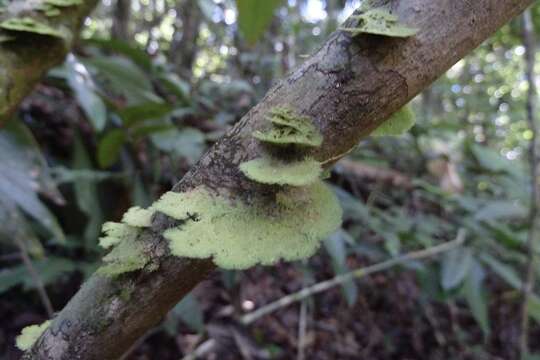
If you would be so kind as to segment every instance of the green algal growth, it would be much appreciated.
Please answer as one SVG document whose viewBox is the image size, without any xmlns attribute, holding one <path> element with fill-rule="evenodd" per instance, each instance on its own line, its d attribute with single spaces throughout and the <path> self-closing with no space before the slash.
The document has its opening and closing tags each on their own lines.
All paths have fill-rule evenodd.
<svg viewBox="0 0 540 360">
<path fill-rule="evenodd" d="M 123 215 L 122 222 L 128 225 L 135 227 L 151 227 L 151 221 L 154 211 L 150 209 L 144 209 L 140 207 L 136 206 L 132 207 Z"/>
<path fill-rule="evenodd" d="M 136 237 L 138 234 L 139 230 L 135 227 L 126 224 L 114 222 L 105 222 L 102 227 L 102 232 L 106 235 L 99 238 L 99 245 L 106 249 L 110 248 L 118 244 L 122 241 L 126 239 L 130 239 Z"/>
<path fill-rule="evenodd" d="M 16 339 L 16 347 L 23 351 L 29 350 L 33 346 L 36 341 L 50 325 L 51 321 L 48 320 L 38 325 L 33 325 L 23 328 L 21 333 Z"/>
<path fill-rule="evenodd" d="M 401 24 L 398 21 L 398 17 L 390 13 L 389 9 L 383 8 L 373 8 L 375 9 L 370 9 L 359 15 L 350 16 L 357 21 L 357 26 L 350 28 L 341 28 L 342 31 L 350 32 L 352 36 L 357 36 L 363 34 L 372 34 L 393 37 L 409 37 L 415 35 L 418 31 L 418 29 L 409 27 Z"/>
<path fill-rule="evenodd" d="M 259 183 L 298 186 L 303 186 L 311 184 L 319 179 L 322 171 L 320 163 L 310 158 L 306 158 L 301 161 L 286 162 L 273 158 L 267 157 L 263 157 L 242 163 L 239 168 L 248 178 Z"/>
<path fill-rule="evenodd" d="M 47 24 L 42 22 L 37 21 L 29 17 L 23 17 L 19 18 L 11 18 L 0 22 L 0 28 L 4 30 L 32 33 L 47 36 L 55 37 L 64 39 L 64 35 L 59 31 L 53 28 Z"/>
<path fill-rule="evenodd" d="M 100 274 L 111 276 L 116 276 L 124 273 L 142 269 L 150 260 L 146 254 L 143 242 L 139 241 L 135 232 L 136 235 L 124 238 L 118 243 L 114 247 L 103 259 L 104 263 L 97 271 Z"/>
<path fill-rule="evenodd" d="M 406 105 L 398 111 L 394 113 L 391 117 L 384 122 L 369 135 L 374 136 L 398 136 L 403 134 L 409 130 L 414 126 L 415 122 L 415 115 L 410 105 Z"/>
<path fill-rule="evenodd" d="M 304 187 L 286 189 L 277 193 L 273 201 L 263 201 L 259 204 L 246 204 L 241 201 L 231 202 L 227 199 L 211 193 L 203 187 L 199 187 L 189 192 L 183 193 L 167 192 L 153 206 L 156 210 L 178 220 L 184 220 L 180 226 L 166 230 L 162 235 L 170 242 L 169 247 L 173 255 L 192 258 L 213 258 L 214 264 L 227 269 L 245 269 L 257 264 L 270 265 L 282 259 L 289 261 L 301 259 L 311 256 L 318 248 L 321 240 L 328 236 L 341 224 L 341 209 L 334 194 L 324 183 L 318 181 L 312 185 Z"/>
<path fill-rule="evenodd" d="M 252 136 L 260 141 L 274 145 L 293 145 L 313 147 L 317 147 L 321 145 L 322 141 L 322 137 L 318 130 L 313 124 L 310 118 L 306 116 L 297 115 L 292 109 L 281 107 L 276 107 L 270 110 L 270 116 L 266 118 L 272 125 L 270 129 L 263 131 L 255 131 Z"/>
</svg>

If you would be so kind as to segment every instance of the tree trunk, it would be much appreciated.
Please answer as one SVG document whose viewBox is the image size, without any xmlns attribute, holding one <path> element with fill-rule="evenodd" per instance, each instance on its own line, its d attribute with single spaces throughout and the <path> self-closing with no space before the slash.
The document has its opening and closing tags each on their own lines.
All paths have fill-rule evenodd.
<svg viewBox="0 0 540 360">
<path fill-rule="evenodd" d="M 129 21 L 131 13 L 131 0 L 117 0 L 116 5 L 114 9 L 113 16 L 113 22 L 111 32 L 112 37 L 124 41 L 129 41 L 130 37 L 129 32 Z"/>
<path fill-rule="evenodd" d="M 525 56 L 526 68 L 525 73 L 529 88 L 527 93 L 526 110 L 529 127 L 533 134 L 529 148 L 529 157 L 531 176 L 531 202 L 529 216 L 529 230 L 527 242 L 527 262 L 522 292 L 523 296 L 521 318 L 521 329 L 519 349 L 520 357 L 525 359 L 529 351 L 528 343 L 529 313 L 528 309 L 529 299 L 533 292 L 535 279 L 535 272 L 538 262 L 538 257 L 535 250 L 540 240 L 540 140 L 538 133 L 540 128 L 537 116 L 537 90 L 535 82 L 535 74 L 534 70 L 536 49 L 535 43 L 534 28 L 532 20 L 531 10 L 529 9 L 524 13 L 523 20 L 523 41 L 526 51 Z"/>
<path fill-rule="evenodd" d="M 472 50 L 509 20 L 523 11 L 533 0 L 437 0 L 402 0 L 393 2 L 392 9 L 402 22 L 420 29 L 416 36 L 406 39 L 398 39 L 367 35 L 353 38 L 347 33 L 339 31 L 333 33 L 325 44 L 308 60 L 277 85 L 217 143 L 208 151 L 194 168 L 174 187 L 173 191 L 186 191 L 202 184 L 224 196 L 247 196 L 259 192 L 260 188 L 245 178 L 238 169 L 239 163 L 259 156 L 260 148 L 250 134 L 264 123 L 265 115 L 273 106 L 286 105 L 305 115 L 312 117 L 324 136 L 323 145 L 310 155 L 328 167 L 357 145 L 359 139 L 366 135 L 409 101 L 466 54 Z M 173 225 L 172 221 L 162 214 L 154 218 L 152 228 L 143 233 L 143 239 L 154 252 L 154 260 L 160 264 L 155 272 L 133 272 L 113 279 L 94 274 L 53 321 L 51 325 L 25 355 L 25 359 L 114 359 L 120 356 L 136 339 L 161 320 L 174 305 L 215 268 L 210 260 L 178 258 L 168 255 L 167 242 L 160 236 L 164 229 Z M 373 1 L 378 5 L 384 1 Z"/>
<path fill-rule="evenodd" d="M 170 62 L 175 66 L 175 72 L 186 79 L 191 78 L 193 64 L 198 50 L 197 41 L 199 33 L 199 29 L 202 19 L 202 14 L 197 1 L 188 0 L 179 2 L 176 8 L 177 15 L 181 20 L 181 27 L 175 24 L 175 29 L 169 55 Z"/>
<path fill-rule="evenodd" d="M 84 0 L 78 5 L 56 8 L 61 14 L 51 17 L 46 16 L 42 11 L 35 10 L 38 2 L 31 3 L 20 0 L 8 2 L 5 11 L 0 11 L 0 21 L 24 17 L 31 17 L 34 21 L 47 23 L 49 27 L 61 33 L 63 38 L 43 35 L 27 32 L 17 31 L 8 33 L 14 38 L 9 41 L 0 42 L 0 126 L 10 118 L 22 99 L 28 94 L 42 77 L 48 69 L 62 62 L 65 56 L 77 38 L 80 28 L 84 19 L 96 5 L 97 0 Z M 1 34 L 6 36 L 6 31 Z"/>
</svg>

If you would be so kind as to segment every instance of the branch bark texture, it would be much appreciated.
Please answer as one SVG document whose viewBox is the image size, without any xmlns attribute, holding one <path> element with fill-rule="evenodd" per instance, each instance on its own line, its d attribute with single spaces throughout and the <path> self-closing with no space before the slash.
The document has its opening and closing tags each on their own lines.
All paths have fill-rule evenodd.
<svg viewBox="0 0 540 360">
<path fill-rule="evenodd" d="M 9 40 L 0 40 L 0 125 L 9 119 L 23 98 L 33 89 L 36 84 L 50 68 L 61 63 L 77 38 L 84 19 L 97 4 L 97 0 L 83 0 L 70 6 L 65 6 L 54 8 L 59 12 L 53 16 L 46 15 L 43 9 L 47 4 L 45 0 L 28 1 L 20 0 L 10 1 L 5 8 L 0 9 L 0 22 L 11 19 L 29 18 L 35 21 L 46 25 L 62 34 L 62 38 L 23 31 L 3 31 L 0 35 L 13 38 Z"/>
<path fill-rule="evenodd" d="M 391 2 L 393 12 L 406 24 L 420 29 L 416 36 L 406 39 L 396 39 L 365 35 L 354 38 L 341 31 L 334 32 L 325 44 L 309 59 L 278 84 L 218 142 L 208 151 L 194 168 L 174 187 L 173 191 L 187 191 L 201 184 L 225 196 L 250 198 L 264 190 L 246 179 L 237 168 L 240 163 L 259 156 L 262 150 L 250 134 L 264 124 L 264 116 L 273 106 L 288 106 L 305 115 L 312 117 L 324 136 L 323 145 L 310 154 L 328 167 L 353 148 L 361 138 L 369 133 L 426 87 L 455 63 L 512 18 L 522 12 L 534 0 L 401 0 Z M 180 259 L 168 255 L 167 243 L 160 235 L 165 229 L 174 225 L 173 221 L 162 214 L 154 218 L 152 228 L 143 233 L 143 239 L 153 253 L 153 266 L 158 266 L 157 271 L 129 273 L 114 279 L 94 275 L 59 314 L 30 351 L 25 354 L 25 359 L 85 359 L 100 360 L 117 358 L 140 336 L 160 321 L 175 304 L 215 268 L 210 260 Z M 375 6 L 389 1 L 374 1 Z"/>
</svg>

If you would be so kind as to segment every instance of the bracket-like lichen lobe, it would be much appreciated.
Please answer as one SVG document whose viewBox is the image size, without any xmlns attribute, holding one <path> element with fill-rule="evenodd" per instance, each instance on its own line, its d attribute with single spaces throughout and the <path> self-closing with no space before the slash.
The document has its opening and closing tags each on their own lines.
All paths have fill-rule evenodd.
<svg viewBox="0 0 540 360">
<path fill-rule="evenodd" d="M 44 0 L 45 4 L 57 7 L 68 7 L 82 5 L 83 1 L 81 0 Z"/>
<path fill-rule="evenodd" d="M 21 333 L 16 339 L 16 345 L 20 350 L 25 351 L 31 348 L 37 340 L 49 326 L 52 321 L 48 320 L 38 325 L 33 325 L 23 328 Z"/>
<path fill-rule="evenodd" d="M 388 119 L 376 128 L 370 135 L 373 136 L 398 136 L 403 134 L 412 128 L 416 122 L 414 113 L 410 105 L 408 104 L 396 112 Z"/>
<path fill-rule="evenodd" d="M 296 145 L 312 147 L 319 147 L 322 143 L 322 136 L 309 117 L 296 114 L 292 109 L 285 107 L 275 107 L 270 110 L 269 116 L 266 119 L 270 121 L 271 128 L 267 130 L 254 132 L 252 136 L 260 141 L 274 145 L 282 146 L 291 145 Z"/>
<path fill-rule="evenodd" d="M 306 158 L 296 161 L 286 162 L 268 157 L 263 157 L 242 163 L 239 168 L 249 179 L 260 183 L 267 184 L 287 185 L 296 186 L 305 186 L 313 183 L 319 179 L 322 171 L 320 163 L 310 158 Z"/>
<path fill-rule="evenodd" d="M 58 30 L 45 23 L 36 20 L 30 17 L 22 17 L 18 18 L 10 18 L 0 22 L 0 29 L 17 32 L 23 32 L 55 37 L 63 39 L 65 38 L 64 34 Z"/>
<path fill-rule="evenodd" d="M 298 188 L 292 188 L 279 192 L 275 201 L 247 204 L 240 201 L 232 202 L 217 195 L 212 195 L 204 186 L 185 193 L 167 193 L 152 206 L 157 210 L 176 219 L 185 220 L 179 227 L 166 230 L 162 235 L 170 242 L 169 246 L 173 255 L 194 258 L 207 258 L 212 257 L 215 264 L 221 267 L 231 269 L 244 269 L 257 264 L 269 265 L 276 263 L 279 259 L 290 260 L 302 259 L 310 256 L 318 249 L 320 242 L 341 224 L 341 209 L 334 194 L 324 183 L 317 181 L 314 185 Z"/>
<path fill-rule="evenodd" d="M 350 32 L 353 36 L 357 36 L 361 34 L 371 34 L 392 37 L 409 37 L 415 35 L 418 31 L 418 29 L 409 27 L 401 24 L 398 21 L 398 17 L 390 13 L 389 9 L 381 8 L 372 8 L 374 9 L 369 9 L 359 15 L 354 15 L 350 17 L 356 19 L 357 23 L 356 27 L 346 28 L 341 28 L 342 31 Z"/>
</svg>

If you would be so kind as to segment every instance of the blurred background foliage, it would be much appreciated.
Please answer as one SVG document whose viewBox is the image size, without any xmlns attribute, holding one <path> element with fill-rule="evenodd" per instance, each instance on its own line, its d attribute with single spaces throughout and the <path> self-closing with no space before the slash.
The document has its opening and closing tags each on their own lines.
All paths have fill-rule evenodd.
<svg viewBox="0 0 540 360">
<path fill-rule="evenodd" d="M 323 243 L 322 250 L 309 261 L 216 274 L 175 307 L 159 327 L 151 331 L 128 357 L 136 359 L 179 359 L 209 338 L 218 343 L 205 357 L 223 359 L 253 358 L 376 359 L 510 359 L 519 329 L 519 295 L 526 255 L 530 193 L 528 146 L 533 136 L 526 119 L 527 84 L 521 23 L 518 18 L 457 64 L 412 102 L 418 123 L 406 136 L 363 139 L 355 152 L 337 164 L 329 179 L 345 209 L 343 227 Z M 272 85 L 312 53 L 361 2 L 348 0 L 175 0 L 104 0 L 85 24 L 80 43 L 62 65 L 52 70 L 20 107 L 16 118 L 0 130 L 0 355 L 2 359 L 18 358 L 12 341 L 23 326 L 42 321 L 63 306 L 99 264 L 103 251 L 96 246 L 102 222 L 117 219 L 132 205 L 146 206 L 180 179 L 212 143 L 254 105 Z M 360 281 L 343 283 L 342 290 L 330 291 L 260 319 L 248 328 L 237 323 L 238 316 L 304 286 L 353 269 L 453 239 L 461 228 L 467 232 L 466 245 L 430 262 L 415 262 Z M 540 351 L 540 298 L 533 297 L 529 312 L 532 319 L 532 348 Z M 540 32 L 540 5 L 532 7 L 536 30 Z M 302 318 L 306 325 L 303 332 L 297 330 Z"/>
</svg>

